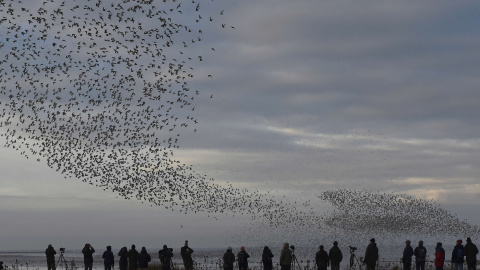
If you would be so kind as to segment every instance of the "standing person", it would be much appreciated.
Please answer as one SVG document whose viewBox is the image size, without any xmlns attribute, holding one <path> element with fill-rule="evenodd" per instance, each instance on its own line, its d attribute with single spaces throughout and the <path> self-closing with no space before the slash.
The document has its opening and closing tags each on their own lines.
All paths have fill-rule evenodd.
<svg viewBox="0 0 480 270">
<path fill-rule="evenodd" d="M 445 252 L 442 246 L 442 242 L 438 242 L 435 249 L 435 264 L 436 270 L 443 270 L 445 258 Z"/>
<path fill-rule="evenodd" d="M 464 258 L 465 254 L 464 247 L 462 244 L 463 241 L 460 238 L 458 241 L 457 239 L 456 245 L 453 250 L 452 253 L 452 257 L 451 261 L 455 266 L 455 270 L 463 270 Z"/>
<path fill-rule="evenodd" d="M 331 266 L 331 270 L 339 270 L 340 268 L 340 262 L 342 261 L 343 257 L 343 255 L 339 247 L 338 246 L 338 242 L 336 241 L 333 242 L 333 246 L 329 251 L 329 258 Z"/>
<path fill-rule="evenodd" d="M 411 246 L 411 241 L 409 240 L 408 239 L 405 243 L 405 247 L 403 253 L 402 259 L 401 260 L 403 263 L 403 269 L 406 270 L 410 270 L 411 268 L 412 258 L 414 251 L 413 253 L 413 249 Z"/>
<path fill-rule="evenodd" d="M 128 254 L 127 247 L 122 247 L 118 254 L 118 256 L 120 256 L 119 264 L 120 270 L 127 270 L 128 266 Z"/>
<path fill-rule="evenodd" d="M 138 252 L 135 245 L 132 245 L 130 250 L 127 252 L 128 262 L 128 269 L 131 270 L 137 270 Z"/>
<path fill-rule="evenodd" d="M 112 251 L 111 250 L 111 246 L 106 246 L 107 250 L 103 253 L 102 257 L 104 260 L 104 266 L 105 270 L 109 270 L 114 269 L 114 256 Z"/>
<path fill-rule="evenodd" d="M 224 270 L 233 270 L 233 265 L 235 261 L 235 256 L 232 251 L 232 247 L 228 247 L 226 251 L 223 256 L 223 264 Z"/>
<path fill-rule="evenodd" d="M 373 237 L 370 241 L 368 246 L 367 247 L 364 259 L 364 263 L 365 263 L 367 267 L 365 268 L 368 270 L 374 270 L 376 266 L 376 263 L 378 259 L 378 249 L 374 238 Z"/>
<path fill-rule="evenodd" d="M 425 266 L 427 250 L 426 249 L 424 246 L 424 242 L 421 240 L 418 242 L 418 246 L 415 248 L 414 252 L 415 260 L 416 270 L 425 270 Z"/>
<path fill-rule="evenodd" d="M 45 252 L 47 260 L 47 264 L 48 270 L 56 270 L 56 266 L 55 257 L 56 252 L 52 245 L 50 244 L 49 244 Z"/>
<path fill-rule="evenodd" d="M 173 252 L 172 254 L 173 249 L 172 248 L 168 248 L 167 245 L 164 245 L 162 250 L 161 250 L 158 252 L 160 261 L 161 262 L 162 270 L 170 270 L 171 264 L 171 259 L 173 256 Z"/>
<path fill-rule="evenodd" d="M 93 247 L 88 243 L 87 243 L 82 250 L 82 252 L 84 256 L 84 260 L 85 270 L 92 270 L 93 264 L 93 254 L 95 251 Z"/>
<path fill-rule="evenodd" d="M 184 263 L 185 270 L 193 270 L 193 260 L 191 254 L 195 251 L 188 246 L 188 242 L 186 239 L 185 244 L 181 249 L 181 256 Z"/>
<path fill-rule="evenodd" d="M 140 269 L 141 270 L 145 270 L 148 268 L 148 264 L 151 260 L 151 257 L 147 252 L 145 247 L 142 247 L 141 251 L 137 258 L 138 266 Z"/>
<path fill-rule="evenodd" d="M 289 248 L 289 244 L 286 242 L 285 244 L 284 242 L 283 248 L 281 252 L 280 261 L 281 270 L 290 270 L 291 266 L 292 258 L 292 252 Z"/>
<path fill-rule="evenodd" d="M 273 253 L 271 251 L 268 246 L 265 246 L 263 250 L 262 257 L 263 269 L 266 270 L 272 270 L 273 268 L 272 258 L 274 257 Z"/>
<path fill-rule="evenodd" d="M 240 251 L 237 255 L 239 270 L 247 270 L 248 268 L 248 258 L 250 257 L 248 253 L 245 251 L 245 247 L 243 246 L 241 246 Z"/>
<path fill-rule="evenodd" d="M 319 250 L 316 254 L 316 255 L 315 259 L 318 270 L 327 270 L 327 268 L 329 265 L 329 258 L 328 253 L 324 250 L 324 246 L 322 245 L 319 246 Z"/>
<path fill-rule="evenodd" d="M 0 270 L 1 270 L 5 269 L 3 267 L 3 261 L 0 261 Z"/>
<path fill-rule="evenodd" d="M 468 270 L 476 270 L 476 255 L 477 255 L 479 251 L 476 245 L 472 243 L 471 239 L 469 236 L 467 239 L 467 243 L 464 248 L 465 252 L 466 259 Z"/>
</svg>

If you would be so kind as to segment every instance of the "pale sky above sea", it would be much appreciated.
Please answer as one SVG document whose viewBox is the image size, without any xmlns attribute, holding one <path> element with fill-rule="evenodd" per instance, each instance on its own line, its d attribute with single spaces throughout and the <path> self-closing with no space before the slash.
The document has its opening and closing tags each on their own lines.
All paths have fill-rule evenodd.
<svg viewBox="0 0 480 270">
<path fill-rule="evenodd" d="M 472 224 L 479 225 L 480 179 L 480 1 L 384 1 L 248 0 L 217 0 L 215 9 L 224 10 L 223 20 L 236 29 L 213 28 L 206 30 L 202 46 L 205 59 L 196 68 L 196 74 L 212 74 L 212 79 L 202 75 L 188 84 L 203 91 L 196 102 L 197 131 L 183 134 L 180 149 L 175 152 L 175 157 L 220 184 L 231 183 L 237 187 L 276 193 L 291 198 L 312 198 L 324 191 L 343 188 L 407 194 L 417 198 L 433 200 Z M 181 246 L 187 238 L 194 247 L 215 247 L 248 244 L 250 239 L 232 240 L 231 235 L 247 229 L 245 217 L 222 215 L 214 219 L 203 213 L 187 215 L 159 207 L 152 207 L 135 200 L 125 200 L 113 193 L 61 175 L 35 159 L 27 159 L 14 150 L 1 146 L 0 154 L 0 250 L 41 249 L 52 243 L 55 247 L 81 248 L 86 242 L 98 247 L 111 246 Z M 314 202 L 321 212 L 324 205 Z"/>
</svg>

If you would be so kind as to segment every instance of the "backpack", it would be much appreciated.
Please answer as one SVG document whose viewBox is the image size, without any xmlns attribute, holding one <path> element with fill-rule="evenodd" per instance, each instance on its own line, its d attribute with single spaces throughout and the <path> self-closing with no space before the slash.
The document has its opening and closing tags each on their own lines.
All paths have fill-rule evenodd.
<svg viewBox="0 0 480 270">
<path fill-rule="evenodd" d="M 238 263 L 241 264 L 245 264 L 246 260 L 245 255 L 245 253 L 241 252 L 238 254 Z"/>
<path fill-rule="evenodd" d="M 418 251 L 418 258 L 422 259 L 426 259 L 425 258 L 426 253 L 425 255 L 425 249 L 423 248 L 419 248 Z"/>
</svg>

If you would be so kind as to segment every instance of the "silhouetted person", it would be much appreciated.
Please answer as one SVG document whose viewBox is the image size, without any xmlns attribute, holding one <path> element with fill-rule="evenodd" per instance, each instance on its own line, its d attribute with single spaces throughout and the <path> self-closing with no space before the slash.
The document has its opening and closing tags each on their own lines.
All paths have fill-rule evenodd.
<svg viewBox="0 0 480 270">
<path fill-rule="evenodd" d="M 118 256 L 120 256 L 119 264 L 120 270 L 127 270 L 128 266 L 128 252 L 127 247 L 122 247 L 118 254 Z"/>
<path fill-rule="evenodd" d="M 338 246 L 338 242 L 336 241 L 334 241 L 333 246 L 329 251 L 329 257 L 331 266 L 331 270 L 339 270 L 340 268 L 340 262 L 342 261 L 343 257 L 343 255 L 339 247 Z"/>
<path fill-rule="evenodd" d="M 145 247 L 142 247 L 140 254 L 138 256 L 138 267 L 142 270 L 146 270 L 148 267 L 148 263 L 151 261 L 151 257 L 147 252 Z"/>
<path fill-rule="evenodd" d="M 290 270 L 292 261 L 292 252 L 289 247 L 289 245 L 288 243 L 284 243 L 283 248 L 281 252 L 280 261 L 281 270 Z"/>
<path fill-rule="evenodd" d="M 56 268 L 55 256 L 56 252 L 52 245 L 50 244 L 49 244 L 45 252 L 47 260 L 47 264 L 48 270 L 55 270 Z"/>
<path fill-rule="evenodd" d="M 454 263 L 455 269 L 456 270 L 463 270 L 464 258 L 465 254 L 464 247 L 462 244 L 462 240 L 458 239 L 460 240 L 457 240 L 456 245 L 453 250 L 452 253 L 452 257 L 451 261 L 453 265 Z"/>
<path fill-rule="evenodd" d="M 327 268 L 329 265 L 329 258 L 328 253 L 324 250 L 324 246 L 322 245 L 319 246 L 319 251 L 316 253 L 315 260 L 318 270 L 327 270 Z"/>
<path fill-rule="evenodd" d="M 445 258 L 445 251 L 442 246 L 442 242 L 438 242 L 435 249 L 435 261 L 434 259 L 436 270 L 443 270 Z"/>
<path fill-rule="evenodd" d="M 181 256 L 184 264 L 185 270 L 193 270 L 193 260 L 191 254 L 195 251 L 188 246 L 188 242 L 186 239 L 185 244 L 181 249 Z"/>
<path fill-rule="evenodd" d="M 405 243 L 405 247 L 403 253 L 402 259 L 401 260 L 403 263 L 403 269 L 406 270 L 411 270 L 412 258 L 414 251 L 413 253 L 413 249 L 411 246 L 411 241 L 409 240 L 408 239 Z"/>
<path fill-rule="evenodd" d="M 3 261 L 0 261 L 0 270 L 3 270 L 4 269 L 3 265 Z"/>
<path fill-rule="evenodd" d="M 132 245 L 130 250 L 127 252 L 128 260 L 128 266 L 129 270 L 136 270 L 137 268 L 138 252 L 136 249 L 135 245 Z"/>
<path fill-rule="evenodd" d="M 103 253 L 102 257 L 104 260 L 104 266 L 105 270 L 110 270 L 114 268 L 114 256 L 112 251 L 111 250 L 111 246 L 106 246 L 107 250 Z"/>
<path fill-rule="evenodd" d="M 424 243 L 421 239 L 418 243 L 418 246 L 415 248 L 414 252 L 415 260 L 416 270 L 425 270 L 425 266 L 427 250 L 426 249 L 424 246 Z"/>
<path fill-rule="evenodd" d="M 232 251 L 232 247 L 228 247 L 226 253 L 224 253 L 223 258 L 223 264 L 224 270 L 233 270 L 233 266 L 235 261 L 235 256 Z"/>
<path fill-rule="evenodd" d="M 268 246 L 265 246 L 263 250 L 262 257 L 263 269 L 266 270 L 272 270 L 273 268 L 272 258 L 274 257 L 274 256 Z"/>
<path fill-rule="evenodd" d="M 367 267 L 365 268 L 368 270 L 374 270 L 376 266 L 376 263 L 378 259 L 378 249 L 374 238 L 373 237 L 370 241 L 368 246 L 367 247 L 364 259 L 364 263 L 365 263 Z"/>
<path fill-rule="evenodd" d="M 479 252 L 479 251 L 476 245 L 472 243 L 471 239 L 469 236 L 466 241 L 467 241 L 467 243 L 464 247 L 466 259 L 468 270 L 476 270 L 476 256 Z"/>
<path fill-rule="evenodd" d="M 245 251 L 245 247 L 243 246 L 241 246 L 240 251 L 237 255 L 238 264 L 239 268 L 239 270 L 247 270 L 248 268 L 248 258 L 250 257 L 248 253 Z"/>
<path fill-rule="evenodd" d="M 158 252 L 160 261 L 162 266 L 162 270 L 170 270 L 171 266 L 171 259 L 173 256 L 173 252 L 172 254 L 173 249 L 172 248 L 168 248 L 167 245 L 164 245 L 162 250 L 161 250 Z"/>
<path fill-rule="evenodd" d="M 84 256 L 84 260 L 85 270 L 92 270 L 93 264 L 93 254 L 95 251 L 93 247 L 89 244 L 87 243 L 82 250 L 82 252 Z"/>
</svg>

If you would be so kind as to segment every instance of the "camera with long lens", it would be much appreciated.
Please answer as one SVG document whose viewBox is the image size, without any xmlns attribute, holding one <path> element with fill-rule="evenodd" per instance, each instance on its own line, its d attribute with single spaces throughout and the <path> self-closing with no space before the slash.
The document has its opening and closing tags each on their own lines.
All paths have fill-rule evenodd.
<svg viewBox="0 0 480 270">
<path fill-rule="evenodd" d="M 60 248 L 60 252 L 63 253 L 65 252 L 65 248 Z"/>
<path fill-rule="evenodd" d="M 349 246 L 350 250 L 354 251 L 358 249 L 355 247 Z"/>
<path fill-rule="evenodd" d="M 289 247 L 293 250 L 295 250 L 295 247 L 292 245 Z"/>
</svg>

